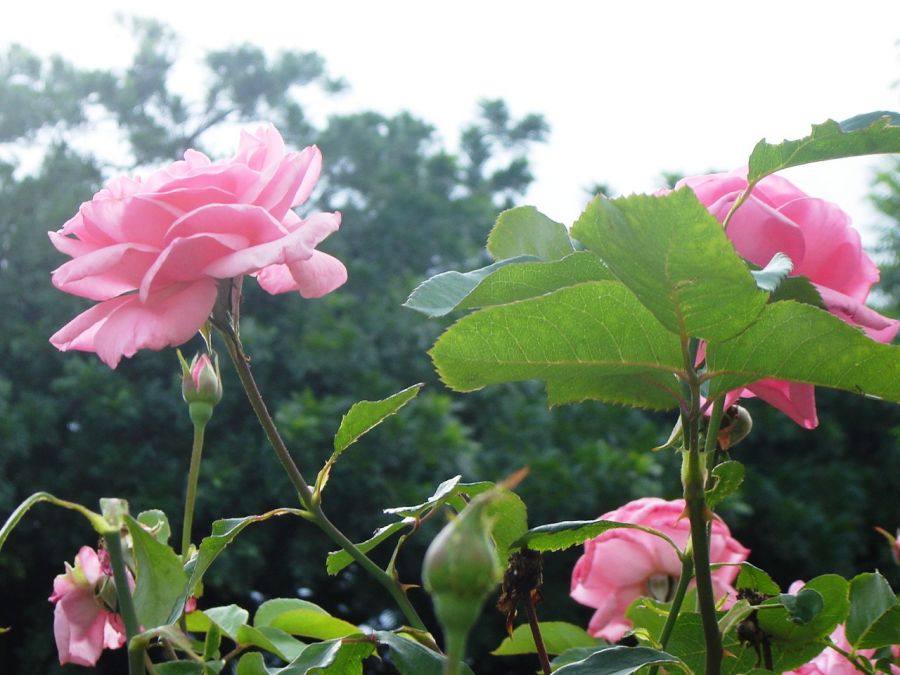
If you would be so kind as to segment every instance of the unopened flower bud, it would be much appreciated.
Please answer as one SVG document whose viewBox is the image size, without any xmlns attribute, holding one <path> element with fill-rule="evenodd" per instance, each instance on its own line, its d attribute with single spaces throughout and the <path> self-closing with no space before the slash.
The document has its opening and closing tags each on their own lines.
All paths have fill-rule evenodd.
<svg viewBox="0 0 900 675">
<path fill-rule="evenodd" d="M 719 446 L 726 451 L 740 442 L 749 435 L 752 429 L 752 419 L 748 411 L 740 405 L 731 405 L 723 416 L 717 438 Z"/>
<path fill-rule="evenodd" d="M 182 368 L 182 394 L 184 399 L 189 405 L 190 414 L 193 421 L 205 423 L 211 416 L 213 407 L 220 401 L 223 393 L 217 359 L 211 359 L 208 354 L 195 355 L 189 365 L 179 351 L 178 355 Z"/>
<path fill-rule="evenodd" d="M 431 594 L 437 616 L 444 630 L 448 642 L 454 639 L 463 642 L 477 619 L 485 599 L 496 587 L 500 580 L 502 572 L 496 547 L 491 538 L 487 508 L 497 493 L 492 491 L 478 496 L 450 523 L 433 540 L 426 553 L 423 565 L 423 579 L 426 590 Z"/>
</svg>

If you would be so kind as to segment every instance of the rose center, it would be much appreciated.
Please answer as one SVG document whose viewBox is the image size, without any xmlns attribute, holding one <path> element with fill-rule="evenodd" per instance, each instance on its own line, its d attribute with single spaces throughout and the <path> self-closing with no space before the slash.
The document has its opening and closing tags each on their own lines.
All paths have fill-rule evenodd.
<svg viewBox="0 0 900 675">
<path fill-rule="evenodd" d="M 658 601 L 665 602 L 670 602 L 673 598 L 677 580 L 673 576 L 661 574 L 651 576 L 648 580 L 648 590 L 650 597 Z"/>
</svg>

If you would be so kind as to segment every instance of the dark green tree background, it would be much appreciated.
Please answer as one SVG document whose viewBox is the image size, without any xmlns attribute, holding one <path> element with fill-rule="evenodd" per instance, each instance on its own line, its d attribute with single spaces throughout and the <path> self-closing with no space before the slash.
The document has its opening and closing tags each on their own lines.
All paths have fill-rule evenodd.
<svg viewBox="0 0 900 675">
<path fill-rule="evenodd" d="M 335 93 L 345 86 L 315 53 L 289 52 L 272 55 L 250 44 L 207 54 L 204 90 L 187 95 L 172 91 L 168 78 L 177 59 L 175 35 L 155 22 L 133 19 L 136 54 L 125 68 L 91 73 L 13 45 L 0 56 L 0 138 L 7 160 L 0 167 L 0 508 L 2 517 L 38 489 L 92 506 L 103 496 L 125 496 L 133 509 L 161 508 L 179 523 L 191 431 L 182 401 L 174 352 L 143 352 L 111 371 L 92 354 L 58 354 L 46 339 L 86 304 L 51 288 L 48 275 L 64 260 L 46 240 L 110 175 L 122 171 L 141 171 L 179 157 L 187 147 L 205 148 L 243 123 L 273 122 L 295 149 L 316 142 L 326 158 L 315 209 L 343 211 L 343 228 L 322 247 L 345 261 L 351 276 L 346 287 L 318 301 L 265 294 L 248 281 L 241 331 L 258 380 L 299 465 L 311 476 L 326 458 L 341 415 L 358 399 L 379 399 L 420 380 L 428 385 L 418 399 L 346 453 L 337 466 L 325 498 L 325 508 L 353 539 L 363 539 L 386 521 L 382 508 L 421 502 L 440 481 L 460 473 L 466 481 L 496 480 L 527 464 L 531 475 L 519 488 L 533 523 L 590 518 L 641 495 L 679 496 L 677 458 L 648 451 L 666 435 L 667 418 L 592 404 L 548 410 L 541 387 L 527 383 L 459 397 L 441 387 L 424 353 L 443 326 L 400 307 L 410 290 L 425 277 L 446 269 L 472 268 L 482 262 L 484 241 L 499 210 L 520 202 L 532 179 L 527 152 L 549 132 L 540 114 L 514 117 L 502 101 L 482 101 L 453 153 L 441 146 L 431 125 L 405 112 L 390 117 L 373 111 L 331 117 L 321 129 L 310 121 L 304 102 L 311 87 Z M 886 548 L 871 527 L 900 525 L 900 504 L 884 497 L 887 477 L 900 475 L 898 407 L 822 392 L 820 430 L 804 432 L 778 413 L 751 403 L 757 431 L 735 454 L 750 465 L 748 483 L 724 514 L 757 562 L 784 584 L 825 571 L 853 572 L 891 565 Z M 301 595 L 354 622 L 388 626 L 400 621 L 386 597 L 352 567 L 334 579 L 323 572 L 329 542 L 303 521 L 282 519 L 253 526 L 234 543 L 209 575 L 203 606 L 234 602 L 250 608 L 268 597 Z M 91 528 L 71 513 L 40 505 L 25 518 L 0 555 L 0 625 L 12 628 L 0 637 L 0 665 L 9 673 L 79 672 L 57 666 L 52 637 L 51 583 L 82 545 L 96 545 Z M 252 515 L 295 500 L 231 372 L 226 367 L 225 396 L 208 428 L 195 531 L 201 537 L 215 517 Z M 568 599 L 568 575 L 578 551 L 548 558 L 542 617 L 585 623 L 591 612 Z M 422 552 L 439 523 L 431 523 L 401 551 L 402 580 L 417 583 Z M 886 236 L 885 298 L 897 305 L 900 242 L 895 231 Z M 501 615 L 487 610 L 473 653 L 484 654 L 502 638 Z M 896 222 L 898 215 L 896 166 L 882 173 L 879 207 Z M 478 672 L 522 672 L 532 661 L 485 659 L 475 665 Z M 12 159 L 33 146 L 43 149 L 41 165 L 30 171 Z M 100 672 L 122 672 L 118 654 L 102 659 Z M 99 139 L 116 150 L 100 156 L 88 139 Z M 413 601 L 427 613 L 428 599 L 413 590 Z"/>
</svg>

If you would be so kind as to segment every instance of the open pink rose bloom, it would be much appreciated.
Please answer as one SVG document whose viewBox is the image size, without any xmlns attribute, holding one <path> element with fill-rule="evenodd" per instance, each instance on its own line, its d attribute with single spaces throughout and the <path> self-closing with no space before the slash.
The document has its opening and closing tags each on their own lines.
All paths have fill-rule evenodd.
<svg viewBox="0 0 900 675">
<path fill-rule="evenodd" d="M 793 263 L 792 275 L 807 276 L 817 289 L 827 310 L 847 323 L 860 327 L 869 337 L 880 342 L 891 342 L 900 328 L 900 322 L 884 317 L 864 304 L 872 287 L 879 279 L 878 269 L 862 248 L 859 234 L 852 226 L 848 215 L 832 203 L 808 196 L 784 178 L 772 175 L 762 179 L 745 202 L 737 209 L 728 225 L 727 235 L 741 256 L 760 267 L 765 266 L 778 251 L 788 256 Z M 756 396 L 779 409 L 805 428 L 814 428 L 818 425 L 813 385 L 770 379 L 764 379 L 729 394 L 727 401 Z M 718 222 L 723 222 L 737 198 L 747 186 L 745 168 L 728 173 L 687 177 L 676 183 L 676 189 L 689 186 Z"/>
<path fill-rule="evenodd" d="M 616 642 L 633 626 L 624 614 L 629 606 L 638 597 L 653 597 L 659 600 L 670 601 L 681 572 L 681 564 L 675 551 L 666 541 L 649 533 L 632 529 L 612 529 L 585 543 L 585 552 L 576 563 L 572 576 L 570 593 L 574 600 L 597 609 L 588 626 L 589 634 Z M 669 501 L 657 498 L 641 498 L 603 515 L 599 519 L 645 526 L 663 533 L 682 549 L 689 538 L 690 526 L 687 516 L 682 516 L 686 502 L 682 499 Z M 747 559 L 749 551 L 732 537 L 726 524 L 716 517 L 712 522 L 710 545 L 710 559 L 712 563 L 740 563 Z M 739 566 L 722 566 L 711 573 L 716 600 L 725 599 L 725 607 L 733 605 L 735 592 L 731 584 L 738 574 Z"/>
<path fill-rule="evenodd" d="M 226 161 L 212 162 L 200 152 L 188 150 L 183 159 L 144 178 L 114 178 L 56 232 L 48 233 L 55 247 L 72 258 L 53 272 L 52 281 L 58 289 L 99 302 L 52 335 L 50 342 L 58 348 L 96 352 L 111 368 L 140 350 L 180 345 L 190 339 L 208 318 L 216 300 L 218 281 L 252 274 L 269 294 L 297 291 L 304 297 L 321 297 L 345 282 L 346 270 L 340 261 L 314 248 L 340 226 L 340 213 L 315 213 L 303 220 L 291 210 L 307 200 L 319 176 L 322 155 L 315 146 L 299 152 L 286 152 L 282 138 L 273 127 L 242 134 L 237 155 Z"/>
<path fill-rule="evenodd" d="M 66 572 L 55 578 L 50 601 L 56 603 L 54 614 L 54 632 L 60 664 L 70 663 L 85 666 L 92 666 L 96 664 L 104 648 L 113 649 L 121 647 L 125 642 L 125 630 L 121 617 L 113 612 L 99 596 L 104 584 L 111 583 L 112 573 L 96 551 L 85 545 L 77 554 L 74 567 L 66 565 Z"/>
</svg>

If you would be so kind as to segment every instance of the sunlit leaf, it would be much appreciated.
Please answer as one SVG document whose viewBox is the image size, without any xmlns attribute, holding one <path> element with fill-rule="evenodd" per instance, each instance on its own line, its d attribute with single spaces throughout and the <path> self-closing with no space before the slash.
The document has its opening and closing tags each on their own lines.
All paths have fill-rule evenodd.
<svg viewBox="0 0 900 675">
<path fill-rule="evenodd" d="M 696 337 L 717 341 L 735 336 L 754 320 L 766 303 L 767 295 L 758 288 L 745 262 L 738 256 L 719 223 L 698 200 L 692 190 L 678 190 L 663 196 L 637 195 L 611 200 L 601 197 L 592 201 L 573 227 L 572 234 L 599 256 L 615 275 L 668 330 L 682 337 Z"/>
<path fill-rule="evenodd" d="M 546 651 L 550 655 L 557 655 L 573 648 L 586 647 L 596 647 L 605 643 L 601 640 L 590 636 L 584 628 L 570 623 L 559 621 L 539 622 L 540 632 Z M 530 625 L 522 624 L 514 629 L 512 636 L 504 638 L 500 645 L 491 653 L 496 656 L 503 656 L 536 653 L 536 648 L 532 631 Z"/>
<path fill-rule="evenodd" d="M 295 598 L 280 598 L 264 602 L 258 609 L 254 617 L 254 627 L 272 626 L 289 634 L 324 640 L 339 638 L 358 633 L 360 629 L 352 624 L 329 614 L 326 610 L 311 602 Z"/>
<path fill-rule="evenodd" d="M 532 299 L 477 311 L 454 324 L 438 339 L 430 354 L 444 382 L 457 391 L 472 391 L 490 384 L 539 378 L 546 383 L 549 401 L 553 405 L 590 399 L 661 409 L 674 408 L 680 396 L 674 374 L 681 370 L 682 356 L 679 339 L 661 326 L 628 289 L 618 282 L 592 282 L 566 288 Z"/>
<path fill-rule="evenodd" d="M 811 135 L 795 140 L 786 140 L 776 144 L 770 144 L 764 139 L 758 142 L 750 156 L 749 163 L 748 180 L 753 184 L 765 176 L 786 168 L 827 160 L 865 155 L 900 152 L 900 115 L 894 112 L 881 111 L 857 116 L 839 123 L 832 120 L 813 126 Z"/>
<path fill-rule="evenodd" d="M 758 320 L 739 336 L 726 342 L 709 345 L 707 349 L 707 377 L 711 378 L 709 390 L 710 398 L 761 379 L 770 378 L 800 382 L 876 396 L 893 401 L 900 401 L 900 348 L 875 342 L 864 335 L 860 330 L 845 323 L 828 312 L 808 305 L 787 301 L 768 305 Z"/>
<path fill-rule="evenodd" d="M 562 258 L 571 253 L 573 248 L 565 226 L 552 220 L 531 206 L 524 206 L 506 210 L 500 214 L 488 238 L 487 250 L 496 261 L 524 255 L 534 256 L 543 260 L 553 260 Z"/>
<path fill-rule="evenodd" d="M 745 471 L 743 464 L 732 460 L 717 465 L 711 472 L 715 480 L 712 488 L 706 491 L 706 497 L 707 505 L 710 509 L 714 509 L 726 498 L 737 491 L 743 482 Z"/>
</svg>

